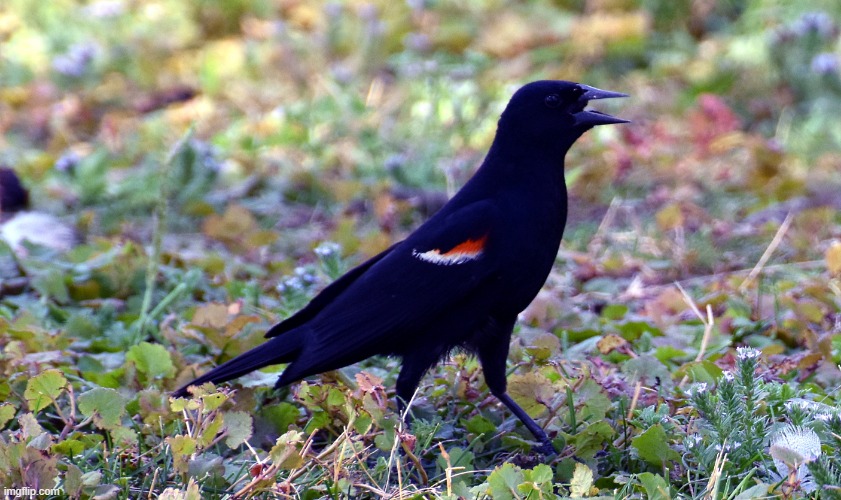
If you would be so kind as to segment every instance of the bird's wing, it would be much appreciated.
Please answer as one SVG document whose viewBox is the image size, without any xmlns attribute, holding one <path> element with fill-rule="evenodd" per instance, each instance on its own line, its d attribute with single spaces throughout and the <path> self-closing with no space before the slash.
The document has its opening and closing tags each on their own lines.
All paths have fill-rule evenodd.
<svg viewBox="0 0 841 500">
<path fill-rule="evenodd" d="M 384 258 L 394 249 L 394 245 L 349 271 L 329 285 L 311 300 L 309 304 L 287 319 L 269 329 L 265 335 L 266 338 L 272 338 L 298 327 L 309 321 L 334 300 L 359 278 L 363 274 L 375 264 Z"/>
<path fill-rule="evenodd" d="M 451 310 L 464 304 L 496 274 L 499 268 L 499 260 L 494 251 L 494 221 L 499 220 L 500 210 L 491 202 L 481 200 L 453 212 L 434 217 L 404 241 L 396 245 L 348 282 L 328 300 L 317 299 L 323 306 L 311 318 L 307 325 L 314 332 L 306 343 L 300 362 L 309 366 L 312 373 L 341 366 L 378 354 L 387 353 L 411 342 L 401 335 L 423 334 L 425 327 Z"/>
</svg>

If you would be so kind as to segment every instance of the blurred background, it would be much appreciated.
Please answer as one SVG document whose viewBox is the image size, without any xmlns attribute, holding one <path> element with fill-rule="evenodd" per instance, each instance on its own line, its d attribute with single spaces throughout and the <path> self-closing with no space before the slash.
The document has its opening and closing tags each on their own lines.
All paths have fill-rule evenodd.
<svg viewBox="0 0 841 500">
<path fill-rule="evenodd" d="M 743 262 L 722 262 L 713 235 L 746 218 L 782 220 L 793 198 L 806 205 L 836 203 L 828 192 L 838 181 L 841 104 L 839 6 L 835 1 L 712 1 L 604 0 L 507 2 L 477 1 L 336 2 L 269 0 L 38 2 L 8 0 L 0 9 L 0 163 L 15 170 L 32 192 L 34 206 L 68 217 L 83 235 L 110 236 L 142 233 L 162 188 L 168 192 L 169 230 L 194 231 L 198 221 L 210 239 L 239 238 L 252 222 L 265 231 L 250 250 L 273 245 L 291 253 L 307 248 L 311 238 L 337 240 L 347 253 L 374 254 L 437 208 L 476 169 L 493 137 L 497 116 L 516 87 L 534 79 L 567 79 L 629 93 L 631 99 L 604 104 L 635 123 L 631 126 L 599 128 L 571 153 L 567 175 L 574 196 L 573 219 L 590 235 L 612 201 L 623 199 L 621 215 L 637 215 L 643 225 L 656 213 L 660 231 L 689 228 L 697 248 L 678 267 L 708 271 Z M 175 142 L 192 126 L 188 156 L 164 175 L 160 166 Z M 243 211 L 242 227 L 223 227 L 213 222 L 228 209 Z M 796 258 L 807 259 L 813 238 Z M 266 241 L 283 233 L 282 241 Z"/>
</svg>

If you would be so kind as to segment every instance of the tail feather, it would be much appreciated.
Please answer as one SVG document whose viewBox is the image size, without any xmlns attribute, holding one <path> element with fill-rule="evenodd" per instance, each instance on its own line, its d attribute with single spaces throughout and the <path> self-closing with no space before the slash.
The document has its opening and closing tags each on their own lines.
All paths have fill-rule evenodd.
<svg viewBox="0 0 841 500">
<path fill-rule="evenodd" d="M 234 379 L 251 372 L 270 365 L 291 362 L 297 357 L 300 350 L 303 332 L 299 331 L 288 332 L 283 335 L 274 338 L 222 364 L 178 389 L 173 393 L 173 397 L 183 397 L 188 396 L 187 388 L 191 386 L 198 386 L 208 382 L 216 384 Z"/>
</svg>

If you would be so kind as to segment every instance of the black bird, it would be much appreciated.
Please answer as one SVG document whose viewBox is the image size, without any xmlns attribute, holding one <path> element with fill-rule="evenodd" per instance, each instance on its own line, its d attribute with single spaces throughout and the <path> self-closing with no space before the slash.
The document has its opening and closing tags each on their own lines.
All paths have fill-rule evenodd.
<svg viewBox="0 0 841 500">
<path fill-rule="evenodd" d="M 517 90 L 502 114 L 491 149 L 478 171 L 448 203 L 410 236 L 345 274 L 323 290 L 305 308 L 266 332 L 267 342 L 219 366 L 174 392 L 175 397 L 186 396 L 188 386 L 227 381 L 268 365 L 290 363 L 275 384 L 277 388 L 322 372 L 337 369 L 378 354 L 402 357 L 402 367 L 395 386 L 401 409 L 409 401 L 426 371 L 453 350 L 460 347 L 478 355 L 489 390 L 515 414 L 542 444 L 537 451 L 549 454 L 555 451 L 547 435 L 506 392 L 506 364 L 511 334 L 517 318 L 541 289 L 555 260 L 567 217 L 567 195 L 564 174 L 564 157 L 570 147 L 583 133 L 597 125 L 628 123 L 622 119 L 585 108 L 591 100 L 628 96 L 567 81 L 536 81 Z"/>
</svg>

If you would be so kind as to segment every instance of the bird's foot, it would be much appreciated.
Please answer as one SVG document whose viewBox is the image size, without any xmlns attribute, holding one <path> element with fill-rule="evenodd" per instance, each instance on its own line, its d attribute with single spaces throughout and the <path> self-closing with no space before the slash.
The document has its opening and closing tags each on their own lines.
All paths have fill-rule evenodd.
<svg viewBox="0 0 841 500">
<path fill-rule="evenodd" d="M 533 450 L 547 457 L 553 456 L 557 455 L 557 451 L 551 441 L 546 440 L 540 445 L 533 448 Z"/>
</svg>

